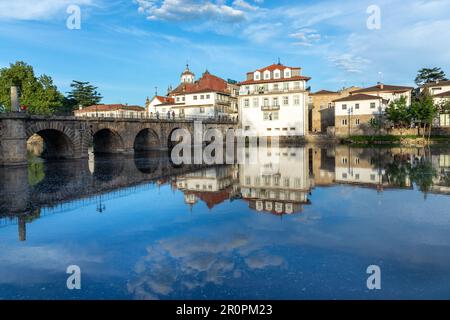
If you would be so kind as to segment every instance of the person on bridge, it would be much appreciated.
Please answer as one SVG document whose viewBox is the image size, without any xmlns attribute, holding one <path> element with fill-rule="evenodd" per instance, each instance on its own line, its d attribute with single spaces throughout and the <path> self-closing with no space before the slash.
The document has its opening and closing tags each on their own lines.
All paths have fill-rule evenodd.
<svg viewBox="0 0 450 320">
<path fill-rule="evenodd" d="M 174 121 L 175 119 L 175 113 L 176 112 L 172 111 L 172 117 Z"/>
<path fill-rule="evenodd" d="M 170 120 L 170 109 L 167 113 L 167 119 Z"/>
<path fill-rule="evenodd" d="M 156 111 L 156 117 L 158 121 L 159 119 L 159 111 Z"/>
</svg>

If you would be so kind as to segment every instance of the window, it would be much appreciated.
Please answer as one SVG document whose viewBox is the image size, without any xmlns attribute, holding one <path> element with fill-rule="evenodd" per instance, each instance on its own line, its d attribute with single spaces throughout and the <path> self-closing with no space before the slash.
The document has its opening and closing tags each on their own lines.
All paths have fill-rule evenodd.
<svg viewBox="0 0 450 320">
<path fill-rule="evenodd" d="M 250 176 L 246 176 L 245 180 L 247 185 L 250 185 L 251 183 L 251 177 Z"/>
<path fill-rule="evenodd" d="M 260 185 L 260 177 L 255 177 L 254 182 L 255 185 L 258 186 Z"/>
<path fill-rule="evenodd" d="M 270 186 L 271 182 L 271 178 L 270 176 L 266 176 L 262 179 L 264 179 L 264 183 L 266 186 Z"/>
<path fill-rule="evenodd" d="M 204 100 L 204 95 L 201 95 L 200 98 L 202 100 Z"/>
<path fill-rule="evenodd" d="M 274 74 L 274 78 L 277 79 L 281 78 L 280 77 L 280 72 L 278 71 L 277 70 Z"/>
<path fill-rule="evenodd" d="M 284 178 L 284 187 L 290 187 L 290 178 Z"/>
<path fill-rule="evenodd" d="M 244 107 L 249 107 L 249 99 L 244 99 Z"/>
<path fill-rule="evenodd" d="M 343 126 L 347 126 L 347 123 L 348 125 L 347 119 L 342 119 L 342 124 Z"/>
<path fill-rule="evenodd" d="M 278 106 L 279 105 L 278 98 L 273 98 L 273 106 Z"/>
<path fill-rule="evenodd" d="M 270 79 L 270 72 L 268 71 L 267 70 L 264 74 L 264 79 L 266 79 L 266 80 Z"/>
<path fill-rule="evenodd" d="M 291 75 L 290 70 L 285 70 L 284 75 L 285 78 L 290 78 Z"/>
<path fill-rule="evenodd" d="M 210 99 L 210 95 L 208 95 L 210 94 L 206 95 L 206 99 Z"/>
<path fill-rule="evenodd" d="M 360 104 L 355 104 L 355 109 L 359 109 L 360 108 Z"/>
<path fill-rule="evenodd" d="M 264 106 L 267 107 L 269 106 L 269 99 L 268 98 L 264 98 Z"/>
<path fill-rule="evenodd" d="M 343 179 L 347 179 L 348 176 L 347 173 L 342 173 L 342 177 Z"/>
<path fill-rule="evenodd" d="M 355 180 L 359 180 L 360 178 L 360 174 L 355 174 Z"/>
<path fill-rule="evenodd" d="M 290 97 L 287 96 L 283 97 L 283 105 L 289 105 L 289 98 Z"/>
<path fill-rule="evenodd" d="M 182 101 L 184 102 L 185 101 L 185 97 L 182 97 Z"/>
<path fill-rule="evenodd" d="M 178 98 L 177 96 L 176 101 L 179 102 L 180 100 L 179 96 Z"/>
<path fill-rule="evenodd" d="M 376 179 L 376 175 L 375 174 L 371 174 L 370 179 L 372 180 L 370 181 L 375 181 Z"/>
<path fill-rule="evenodd" d="M 193 100 L 197 100 L 197 96 L 193 96 Z"/>
<path fill-rule="evenodd" d="M 354 158 L 355 164 L 359 164 L 360 163 L 360 159 L 357 157 L 355 159 Z"/>
<path fill-rule="evenodd" d="M 294 95 L 294 105 L 298 106 L 299 104 L 300 106 L 300 96 L 296 95 L 295 97 Z"/>
<path fill-rule="evenodd" d="M 253 107 L 258 107 L 259 102 L 259 98 L 253 98 Z"/>
<path fill-rule="evenodd" d="M 360 125 L 360 119 L 359 118 L 355 120 L 355 124 L 358 125 Z"/>
<path fill-rule="evenodd" d="M 274 176 L 274 186 L 279 186 L 280 184 L 280 177 L 278 176 Z"/>
<path fill-rule="evenodd" d="M 260 74 L 255 74 L 255 80 L 260 80 Z"/>
<path fill-rule="evenodd" d="M 279 120 L 279 112 L 273 112 L 273 120 Z"/>
<path fill-rule="evenodd" d="M 289 89 L 289 82 L 284 82 L 283 85 L 283 90 L 284 90 L 288 91 Z"/>
<path fill-rule="evenodd" d="M 345 104 L 342 105 L 342 110 L 347 110 L 347 105 Z"/>
<path fill-rule="evenodd" d="M 205 113 L 205 108 L 203 107 L 202 106 L 199 110 L 200 113 Z"/>
<path fill-rule="evenodd" d="M 371 109 L 375 109 L 376 105 L 376 103 L 372 102 L 371 104 L 370 102 L 370 107 Z"/>
<path fill-rule="evenodd" d="M 293 127 L 289 129 L 292 131 L 296 131 L 296 128 Z"/>
<path fill-rule="evenodd" d="M 294 82 L 294 89 L 299 90 L 300 88 L 300 82 Z"/>
<path fill-rule="evenodd" d="M 250 130 L 250 126 L 245 126 L 245 131 L 249 131 Z"/>
<path fill-rule="evenodd" d="M 274 92 L 275 91 L 279 91 L 279 84 L 274 84 L 273 87 Z"/>
<path fill-rule="evenodd" d="M 344 165 L 348 163 L 348 158 L 346 157 L 342 157 L 341 159 L 341 163 L 344 164 Z"/>
</svg>

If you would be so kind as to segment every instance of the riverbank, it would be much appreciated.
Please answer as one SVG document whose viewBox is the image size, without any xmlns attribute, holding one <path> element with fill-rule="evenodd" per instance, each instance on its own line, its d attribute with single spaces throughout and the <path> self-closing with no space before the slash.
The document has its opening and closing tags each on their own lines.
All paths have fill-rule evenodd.
<svg viewBox="0 0 450 320">
<path fill-rule="evenodd" d="M 441 145 L 450 146 L 450 136 L 431 136 L 430 139 L 417 135 L 406 135 L 402 136 L 396 135 L 380 135 L 378 136 L 354 136 L 343 138 L 338 139 L 338 143 L 346 144 L 359 145 L 365 145 L 369 146 L 378 145 L 393 145 L 410 146 L 414 147 L 418 146 Z"/>
</svg>

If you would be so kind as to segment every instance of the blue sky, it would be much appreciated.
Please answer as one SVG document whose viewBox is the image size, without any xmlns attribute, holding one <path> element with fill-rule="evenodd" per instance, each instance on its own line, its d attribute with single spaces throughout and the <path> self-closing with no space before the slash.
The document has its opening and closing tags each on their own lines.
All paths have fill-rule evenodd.
<svg viewBox="0 0 450 320">
<path fill-rule="evenodd" d="M 21 59 L 34 66 L 37 74 L 45 73 L 52 76 L 60 89 L 66 92 L 72 79 L 89 81 L 98 86 L 105 103 L 126 103 L 143 105 L 147 96 L 152 96 L 157 85 L 160 94 L 165 94 L 169 84 L 178 85 L 179 77 L 187 61 L 198 76 L 206 69 L 226 79 L 243 80 L 246 72 L 277 62 L 278 56 L 285 65 L 302 67 L 304 75 L 312 77 L 311 84 L 313 92 L 322 89 L 336 90 L 344 86 L 373 84 L 379 81 L 390 84 L 412 85 L 417 70 L 423 67 L 440 66 L 450 75 L 450 0 L 411 0 L 407 2 L 399 0 L 296 1 L 246 0 L 15 0 L 0 0 L 0 68 Z M 81 8 L 81 30 L 70 30 L 66 27 L 67 7 L 74 4 Z M 371 30 L 367 28 L 369 5 L 379 6 L 381 16 L 381 30 Z"/>
</svg>

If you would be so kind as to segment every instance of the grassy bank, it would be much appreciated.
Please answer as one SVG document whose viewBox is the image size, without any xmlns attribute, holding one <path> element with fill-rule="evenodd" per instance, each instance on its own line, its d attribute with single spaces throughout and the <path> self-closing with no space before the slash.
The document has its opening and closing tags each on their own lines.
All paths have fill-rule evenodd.
<svg viewBox="0 0 450 320">
<path fill-rule="evenodd" d="M 346 138 L 341 138 L 341 143 L 353 144 L 364 145 L 425 145 L 432 144 L 434 145 L 439 144 L 450 145 L 450 136 L 431 136 L 429 142 L 427 138 L 423 139 L 422 136 L 416 135 L 405 135 L 401 136 L 397 135 L 377 135 L 373 136 L 353 136 Z"/>
</svg>

